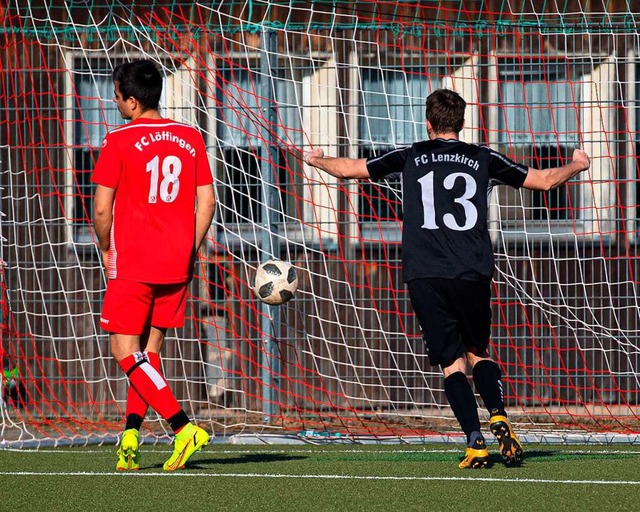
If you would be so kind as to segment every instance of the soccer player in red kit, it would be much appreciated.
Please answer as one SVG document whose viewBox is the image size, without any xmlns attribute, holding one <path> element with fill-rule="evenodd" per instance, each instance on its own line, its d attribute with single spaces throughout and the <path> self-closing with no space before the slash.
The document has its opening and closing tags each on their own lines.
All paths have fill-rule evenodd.
<svg viewBox="0 0 640 512">
<path fill-rule="evenodd" d="M 167 328 L 183 326 L 187 293 L 196 254 L 212 221 L 214 206 L 213 179 L 202 134 L 193 127 L 161 117 L 158 108 L 164 80 L 153 61 L 141 60 L 117 66 L 113 73 L 115 102 L 123 119 L 131 120 L 129 124 L 116 128 L 105 137 L 91 180 L 97 184 L 94 201 L 94 223 L 108 278 L 100 325 L 110 333 L 111 353 L 129 379 L 126 413 L 126 424 L 118 451 L 117 470 L 137 470 L 139 466 L 139 430 L 149 405 L 164 418 L 174 431 L 174 452 L 162 467 L 169 471 L 183 468 L 188 458 L 210 441 L 209 433 L 191 422 L 178 403 L 162 373 L 159 355 Z"/>
</svg>

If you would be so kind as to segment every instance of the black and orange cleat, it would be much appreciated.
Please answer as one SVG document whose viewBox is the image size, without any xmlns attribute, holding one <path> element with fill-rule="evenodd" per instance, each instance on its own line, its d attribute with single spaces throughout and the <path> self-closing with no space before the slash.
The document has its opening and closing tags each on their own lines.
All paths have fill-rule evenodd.
<svg viewBox="0 0 640 512">
<path fill-rule="evenodd" d="M 473 446 L 467 446 L 464 459 L 460 462 L 458 467 L 462 469 L 473 468 L 473 469 L 487 467 L 489 460 L 489 455 L 485 441 L 480 435 L 471 443 Z"/>
<path fill-rule="evenodd" d="M 507 417 L 501 414 L 495 414 L 490 417 L 490 429 L 498 441 L 503 462 L 508 467 L 518 466 L 522 463 L 524 449 L 521 443 L 515 434 L 511 425 Z"/>
</svg>

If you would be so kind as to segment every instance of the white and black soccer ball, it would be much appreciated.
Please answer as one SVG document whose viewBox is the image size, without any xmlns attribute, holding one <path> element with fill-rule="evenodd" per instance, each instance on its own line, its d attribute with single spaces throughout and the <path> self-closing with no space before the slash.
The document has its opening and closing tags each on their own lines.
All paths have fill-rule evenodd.
<svg viewBox="0 0 640 512">
<path fill-rule="evenodd" d="M 298 287 L 298 279 L 295 267 L 288 262 L 280 260 L 273 259 L 261 263 L 257 268 L 253 285 L 253 290 L 257 298 L 263 302 L 272 305 L 280 305 L 285 303 L 292 299 Z"/>
</svg>

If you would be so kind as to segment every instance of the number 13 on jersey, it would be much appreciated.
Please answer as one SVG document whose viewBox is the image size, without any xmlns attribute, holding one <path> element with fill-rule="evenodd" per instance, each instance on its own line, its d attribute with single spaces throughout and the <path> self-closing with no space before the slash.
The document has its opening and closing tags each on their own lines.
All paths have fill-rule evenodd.
<svg viewBox="0 0 640 512">
<path fill-rule="evenodd" d="M 454 198 L 454 202 L 460 204 L 464 210 L 464 222 L 461 226 L 457 221 L 453 214 L 447 213 L 443 215 L 442 220 L 445 226 L 450 229 L 456 231 L 465 231 L 471 229 L 475 226 L 478 219 L 478 212 L 476 206 L 469 200 L 475 196 L 477 188 L 476 182 L 472 176 L 466 173 L 458 172 L 447 175 L 443 182 L 444 189 L 452 190 L 458 178 L 462 178 L 465 183 L 465 189 L 461 196 Z M 436 220 L 434 172 L 430 172 L 418 180 L 421 186 L 422 199 L 424 215 L 424 224 L 420 227 L 431 230 L 440 229 Z"/>
</svg>

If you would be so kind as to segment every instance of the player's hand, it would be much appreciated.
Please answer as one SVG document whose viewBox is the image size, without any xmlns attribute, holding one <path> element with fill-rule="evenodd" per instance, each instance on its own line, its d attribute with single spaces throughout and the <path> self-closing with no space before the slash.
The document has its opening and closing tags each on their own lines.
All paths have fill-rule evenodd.
<svg viewBox="0 0 640 512">
<path fill-rule="evenodd" d="M 305 163 L 309 165 L 313 165 L 313 163 L 312 163 L 314 159 L 322 159 L 324 156 L 324 151 L 320 148 L 314 148 L 314 149 L 304 154 L 304 159 Z"/>
<path fill-rule="evenodd" d="M 590 159 L 587 153 L 580 149 L 575 149 L 573 155 L 573 162 L 581 166 L 582 167 L 582 171 L 587 170 L 590 166 Z"/>
<path fill-rule="evenodd" d="M 108 255 L 109 251 L 107 250 L 101 250 L 103 264 L 108 274 L 109 266 L 109 259 Z"/>
</svg>

